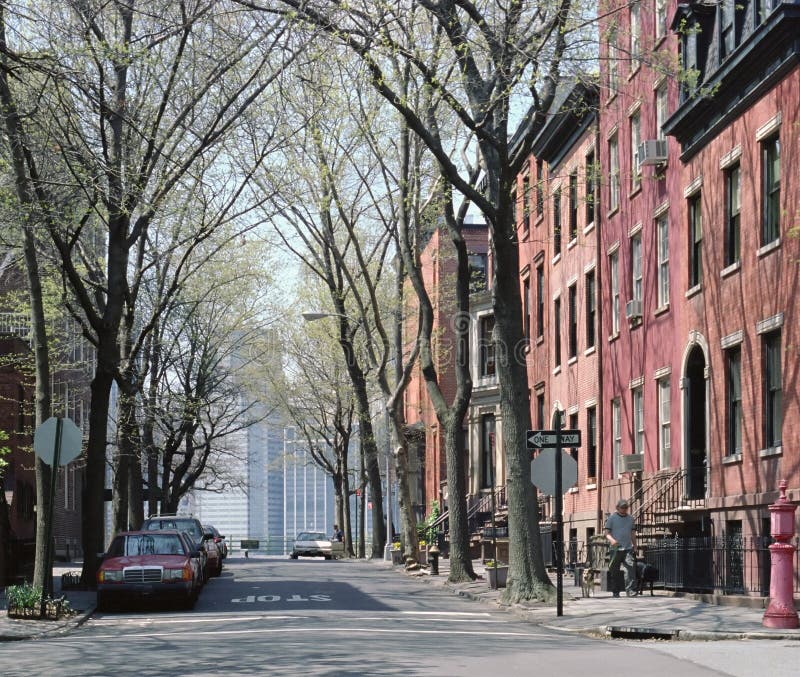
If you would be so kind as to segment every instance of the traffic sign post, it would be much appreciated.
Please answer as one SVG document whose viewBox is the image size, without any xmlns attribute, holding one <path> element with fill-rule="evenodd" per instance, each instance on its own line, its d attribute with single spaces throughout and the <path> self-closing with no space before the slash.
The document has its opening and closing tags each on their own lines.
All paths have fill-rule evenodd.
<svg viewBox="0 0 800 677">
<path fill-rule="evenodd" d="M 557 599 L 557 617 L 563 615 L 563 493 L 577 481 L 577 464 L 573 458 L 563 453 L 563 447 L 576 447 L 581 445 L 581 431 L 576 429 L 561 430 L 561 415 L 556 416 L 555 430 L 528 430 L 527 449 L 541 449 L 540 454 L 531 463 L 532 481 L 536 486 L 545 491 L 552 486 L 552 494 L 555 500 L 554 517 L 556 525 L 555 552 Z M 550 486 L 550 468 L 552 468 L 554 482 Z"/>
<path fill-rule="evenodd" d="M 53 595 L 52 564 L 53 552 L 52 535 L 55 495 L 59 467 L 68 463 L 73 460 L 80 454 L 82 442 L 82 435 L 80 430 L 69 418 L 51 417 L 37 427 L 34 434 L 34 451 L 42 460 L 51 467 L 48 511 L 45 529 L 45 574 L 41 604 L 40 614 L 45 615 L 46 597 Z"/>
</svg>

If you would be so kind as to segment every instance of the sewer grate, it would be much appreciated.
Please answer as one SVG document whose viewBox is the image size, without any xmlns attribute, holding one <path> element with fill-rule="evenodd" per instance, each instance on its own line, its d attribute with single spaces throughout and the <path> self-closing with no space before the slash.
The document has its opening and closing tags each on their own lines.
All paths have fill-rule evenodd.
<svg viewBox="0 0 800 677">
<path fill-rule="evenodd" d="M 677 639 L 678 635 L 678 631 L 668 631 L 650 628 L 625 627 L 621 626 L 609 626 L 607 629 L 607 636 L 614 638 L 643 640 L 644 639 L 670 640 Z"/>
</svg>

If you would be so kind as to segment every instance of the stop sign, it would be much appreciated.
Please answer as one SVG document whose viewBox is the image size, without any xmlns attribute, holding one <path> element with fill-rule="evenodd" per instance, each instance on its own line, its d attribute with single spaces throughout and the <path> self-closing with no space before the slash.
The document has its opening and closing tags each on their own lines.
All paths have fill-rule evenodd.
<svg viewBox="0 0 800 677">
<path fill-rule="evenodd" d="M 531 481 L 542 492 L 552 496 L 556 495 L 555 465 L 557 452 L 555 448 L 545 448 L 531 462 Z M 577 461 L 569 454 L 561 449 L 562 480 L 559 493 L 563 494 L 577 482 Z"/>
</svg>

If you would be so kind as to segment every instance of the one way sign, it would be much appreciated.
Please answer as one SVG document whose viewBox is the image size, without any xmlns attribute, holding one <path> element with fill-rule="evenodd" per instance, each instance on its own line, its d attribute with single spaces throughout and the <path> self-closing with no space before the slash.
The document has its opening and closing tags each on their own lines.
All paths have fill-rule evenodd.
<svg viewBox="0 0 800 677">
<path fill-rule="evenodd" d="M 581 446 L 581 432 L 578 428 L 574 430 L 529 430 L 527 434 L 527 449 L 539 449 L 547 447 L 576 447 Z"/>
</svg>

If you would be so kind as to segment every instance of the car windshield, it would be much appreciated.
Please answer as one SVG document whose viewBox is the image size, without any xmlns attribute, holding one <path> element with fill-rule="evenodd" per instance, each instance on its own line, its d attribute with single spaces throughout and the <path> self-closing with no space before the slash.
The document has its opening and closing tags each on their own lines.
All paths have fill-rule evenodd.
<svg viewBox="0 0 800 677">
<path fill-rule="evenodd" d="M 145 528 L 149 531 L 168 530 L 176 530 L 188 532 L 194 540 L 199 542 L 203 537 L 203 533 L 194 520 L 188 519 L 154 519 L 148 521 Z"/>
<path fill-rule="evenodd" d="M 323 540 L 327 540 L 327 536 L 321 532 L 304 532 L 297 535 L 297 540 L 302 541 Z"/>
<path fill-rule="evenodd" d="M 185 555 L 184 548 L 178 534 L 145 534 L 139 535 L 119 536 L 115 538 L 109 550 L 109 555 L 116 557 L 123 556 L 156 555 Z"/>
</svg>

